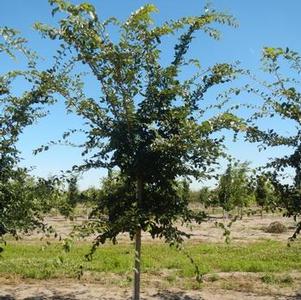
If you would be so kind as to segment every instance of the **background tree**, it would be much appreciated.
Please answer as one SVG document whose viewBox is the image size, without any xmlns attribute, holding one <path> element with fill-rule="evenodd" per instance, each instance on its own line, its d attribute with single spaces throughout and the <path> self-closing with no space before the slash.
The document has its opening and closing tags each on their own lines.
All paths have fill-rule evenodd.
<svg viewBox="0 0 301 300">
<path fill-rule="evenodd" d="M 84 203 L 86 202 L 91 204 L 96 203 L 98 203 L 99 199 L 99 195 L 101 194 L 101 189 L 99 188 L 93 187 L 89 187 L 81 192 L 81 202 Z"/>
<path fill-rule="evenodd" d="M 248 136 L 249 140 L 261 143 L 263 148 L 270 147 L 286 146 L 288 150 L 291 149 L 291 153 L 279 158 L 273 159 L 267 166 L 270 170 L 271 179 L 280 197 L 279 206 L 286 209 L 286 215 L 296 217 L 300 215 L 301 209 L 301 193 L 300 189 L 301 185 L 301 104 L 300 83 L 301 59 L 298 53 L 289 49 L 267 47 L 263 49 L 263 56 L 262 58 L 264 69 L 269 76 L 266 81 L 262 82 L 258 89 L 252 88 L 251 92 L 258 94 L 264 101 L 261 112 L 254 115 L 255 123 L 258 118 L 269 118 L 269 120 L 275 118 L 280 122 L 284 119 L 287 132 L 283 133 L 274 129 L 260 130 L 254 126 L 254 130 L 249 131 Z M 293 238 L 301 231 L 301 222 L 299 224 Z M 292 173 L 294 178 L 287 179 Z"/>
<path fill-rule="evenodd" d="M 218 196 L 219 202 L 224 211 L 228 212 L 232 210 L 236 207 L 239 209 L 239 214 L 242 218 L 243 208 L 244 207 L 248 206 L 251 198 L 252 192 L 250 189 L 250 180 L 248 176 L 249 169 L 248 167 L 248 163 L 243 163 L 235 162 L 234 164 L 230 163 L 227 168 L 224 174 L 220 178 L 217 190 L 218 190 Z"/>
<path fill-rule="evenodd" d="M 277 207 L 277 195 L 274 187 L 268 176 L 263 175 L 259 175 L 256 180 L 255 193 L 256 202 L 261 208 L 261 216 L 263 216 L 263 211 L 265 210 L 267 211 L 276 207 Z"/>
<path fill-rule="evenodd" d="M 218 207 L 220 204 L 218 198 L 217 189 L 215 188 L 204 187 L 200 189 L 198 193 L 197 201 L 204 205 L 205 208 L 212 208 L 212 213 L 216 212 L 215 211 L 215 207 Z"/>
<path fill-rule="evenodd" d="M 252 187 L 251 182 L 249 175 L 250 170 L 248 161 L 243 163 L 236 163 L 234 164 L 233 185 L 233 201 L 239 212 L 241 219 L 243 215 L 243 208 L 249 206 L 250 202 L 254 201 L 254 191 Z"/>
<path fill-rule="evenodd" d="M 207 7 L 203 15 L 165 22 L 160 26 L 154 26 L 151 14 L 158 10 L 152 5 L 145 5 L 131 15 L 124 23 L 113 18 L 103 21 L 99 19 L 93 6 L 87 3 L 75 5 L 63 0 L 50 0 L 54 6 L 53 13 L 60 12 L 65 16 L 60 19 L 58 28 L 36 23 L 36 27 L 44 36 L 62 41 L 62 51 L 66 48 L 70 49 L 73 56 L 71 61 L 83 63 L 97 81 L 99 92 L 99 98 L 86 97 L 82 89 L 82 83 L 77 78 L 66 96 L 68 100 L 68 108 L 85 119 L 87 126 L 83 155 L 90 155 L 82 166 L 75 166 L 74 170 L 83 171 L 88 169 L 101 167 L 118 170 L 120 175 L 107 184 L 115 185 L 105 193 L 96 213 L 99 218 L 91 227 L 93 232 L 98 232 L 93 249 L 108 239 L 115 241 L 119 232 L 129 232 L 131 238 L 135 237 L 135 280 L 134 299 L 139 299 L 141 238 L 141 231 L 148 231 L 154 237 L 164 237 L 169 243 L 180 243 L 187 234 L 179 230 L 174 224 L 177 219 L 185 223 L 195 220 L 199 222 L 203 220 L 203 215 L 189 210 L 185 193 L 179 194 L 179 178 L 187 178 L 191 176 L 204 179 L 212 176 L 214 166 L 223 152 L 223 138 L 217 138 L 212 135 L 223 128 L 232 128 L 239 129 L 239 119 L 229 113 L 222 113 L 206 120 L 204 116 L 206 108 L 202 103 L 206 93 L 211 88 L 232 80 L 237 71 L 233 65 L 225 63 L 217 64 L 205 70 L 200 69 L 193 77 L 184 80 L 180 70 L 193 63 L 199 69 L 199 62 L 195 60 L 186 60 L 185 56 L 197 31 L 202 30 L 214 38 L 219 38 L 219 30 L 212 28 L 213 23 L 236 25 L 235 21 L 231 16 L 217 12 Z M 178 34 L 178 40 L 174 47 L 172 60 L 163 64 L 161 58 L 161 42 L 165 36 Z M 111 38 L 110 31 L 113 25 L 118 27 L 118 37 Z"/>
<path fill-rule="evenodd" d="M 222 206 L 223 211 L 223 215 L 225 218 L 225 212 L 228 212 L 234 208 L 233 202 L 233 198 L 232 193 L 233 195 L 232 174 L 232 166 L 233 165 L 229 164 L 224 174 L 220 177 L 218 187 L 218 197 L 221 208 Z"/>
<path fill-rule="evenodd" d="M 204 187 L 202 188 L 201 188 L 199 192 L 198 197 L 199 202 L 203 204 L 206 209 L 208 207 L 211 206 L 210 195 L 210 191 L 209 187 Z"/>
<path fill-rule="evenodd" d="M 67 186 L 67 190 L 63 193 L 61 193 L 61 198 L 60 196 L 59 201 L 56 206 L 61 214 L 62 214 L 66 217 L 73 219 L 74 215 L 74 211 L 77 204 L 79 204 L 84 197 L 80 192 L 78 188 L 78 177 L 73 174 L 66 179 Z"/>
<path fill-rule="evenodd" d="M 15 146 L 19 136 L 25 126 L 32 124 L 36 113 L 30 108 L 33 100 L 28 93 L 19 98 L 15 97 L 11 94 L 11 82 L 18 77 L 26 76 L 26 72 L 16 71 L 12 71 L 0 76 L 0 171 L 0 237 L 7 233 L 11 233 L 16 235 L 18 230 L 27 230 L 31 229 L 37 225 L 39 221 L 32 212 L 33 203 L 30 198 L 30 196 L 24 187 L 27 177 L 26 170 L 17 167 L 19 160 L 18 151 Z M 21 51 L 26 57 L 32 57 L 30 52 L 25 48 L 25 40 L 21 38 L 15 30 L 7 28 L 0 28 L 0 37 L 2 40 L 0 46 L 0 54 L 8 55 L 14 59 L 17 51 Z"/>
<path fill-rule="evenodd" d="M 42 213 L 47 205 L 43 206 L 41 202 L 47 199 L 47 195 L 42 193 L 43 190 L 51 191 L 50 182 L 46 180 L 33 180 L 28 174 L 28 169 L 19 167 L 20 155 L 16 145 L 25 127 L 33 124 L 38 118 L 42 117 L 45 113 L 43 106 L 53 102 L 51 94 L 55 85 L 49 72 L 38 71 L 36 64 L 37 58 L 35 54 L 27 49 L 25 39 L 21 38 L 18 32 L 9 28 L 5 27 L 0 29 L 0 52 L 1 58 L 7 59 L 7 55 L 13 58 L 23 56 L 28 62 L 28 67 L 24 70 L 12 70 L 6 73 L 0 75 L 0 238 L 8 233 L 16 235 L 20 232 L 27 232 L 37 227 L 45 227 L 42 223 Z M 13 88 L 14 84 L 18 80 L 30 87 L 19 96 L 17 96 Z M 57 76 L 58 82 L 62 79 Z M 36 200 L 38 194 L 40 199 Z"/>
<path fill-rule="evenodd" d="M 78 180 L 77 176 L 74 175 L 69 179 L 68 184 L 68 189 L 67 193 L 68 201 L 73 207 L 75 206 L 77 202 L 79 202 L 80 195 L 79 194 L 78 184 Z"/>
</svg>

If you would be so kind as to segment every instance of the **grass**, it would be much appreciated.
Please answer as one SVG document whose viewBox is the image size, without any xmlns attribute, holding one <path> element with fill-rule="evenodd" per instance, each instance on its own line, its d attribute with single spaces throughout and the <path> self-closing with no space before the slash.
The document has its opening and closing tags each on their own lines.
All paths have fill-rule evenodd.
<svg viewBox="0 0 301 300">
<path fill-rule="evenodd" d="M 19 243 L 10 242 L 6 247 L 0 258 L 0 276 L 19 276 L 23 278 L 43 279 L 56 278 L 77 278 L 82 265 L 84 272 L 96 280 L 102 277 L 107 277 L 103 274 L 123 275 L 127 278 L 132 272 L 133 255 L 133 246 L 129 244 L 106 245 L 99 248 L 91 262 L 85 261 L 84 256 L 89 250 L 90 244 L 80 244 L 71 249 L 69 253 L 63 252 L 60 244 L 54 243 L 44 248 L 41 242 L 32 243 L 18 242 Z M 297 243 L 288 248 L 285 243 L 273 241 L 264 241 L 241 245 L 233 244 L 187 244 L 185 250 L 195 261 L 202 273 L 233 272 L 262 272 L 269 274 L 262 278 L 263 282 L 273 281 L 272 273 L 296 271 L 301 271 L 301 245 Z M 146 275 L 162 275 L 169 282 L 175 282 L 177 278 L 191 278 L 195 276 L 195 268 L 184 254 L 164 244 L 158 243 L 154 244 L 144 244 L 142 256 L 142 270 Z"/>
</svg>

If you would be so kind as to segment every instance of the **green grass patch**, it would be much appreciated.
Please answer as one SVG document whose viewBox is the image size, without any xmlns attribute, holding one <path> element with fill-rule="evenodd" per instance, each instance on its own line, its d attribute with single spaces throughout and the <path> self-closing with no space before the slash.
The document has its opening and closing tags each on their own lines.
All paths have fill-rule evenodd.
<svg viewBox="0 0 301 300">
<path fill-rule="evenodd" d="M 89 251 L 90 245 L 81 243 L 73 247 L 69 253 L 64 252 L 61 245 L 54 243 L 44 248 L 41 243 L 9 242 L 0 258 L 0 275 L 16 275 L 26 278 L 42 279 L 55 278 L 77 278 L 81 265 L 84 272 L 94 275 L 107 273 L 119 275 L 128 275 L 132 272 L 133 260 L 133 244 L 107 245 L 100 247 L 95 254 L 91 262 L 86 261 L 84 257 Z M 272 277 L 268 279 L 269 274 L 279 272 L 301 271 L 301 244 L 295 242 L 290 248 L 284 243 L 273 241 L 264 241 L 250 244 L 190 244 L 186 245 L 185 250 L 192 257 L 202 273 L 235 272 L 262 272 L 268 274 L 266 278 L 262 278 L 263 282 L 273 281 Z M 142 271 L 148 275 L 165 274 L 167 282 L 175 282 L 177 278 L 190 278 L 195 276 L 195 266 L 191 264 L 186 255 L 164 244 L 157 243 L 155 244 L 144 244 L 142 251 Z"/>
</svg>

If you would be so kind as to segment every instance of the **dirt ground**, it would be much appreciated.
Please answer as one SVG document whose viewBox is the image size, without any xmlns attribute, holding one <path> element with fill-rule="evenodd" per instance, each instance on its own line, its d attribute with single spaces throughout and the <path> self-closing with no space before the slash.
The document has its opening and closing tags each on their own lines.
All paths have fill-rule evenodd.
<svg viewBox="0 0 301 300">
<path fill-rule="evenodd" d="M 266 240 L 268 239 L 280 241 L 287 241 L 289 237 L 293 234 L 296 223 L 292 218 L 285 218 L 280 215 L 271 215 L 257 216 L 244 216 L 241 220 L 239 219 L 232 223 L 230 230 L 230 238 L 232 242 L 246 243 L 261 240 Z M 222 229 L 215 224 L 218 223 L 224 223 L 226 226 L 230 224 L 231 219 L 224 219 L 219 215 L 215 215 L 209 222 L 205 222 L 201 224 L 193 224 L 189 227 L 183 227 L 179 226 L 180 229 L 191 234 L 191 240 L 206 242 L 223 242 L 225 239 Z M 79 224 L 86 221 L 86 218 L 80 217 L 73 221 L 67 220 L 62 217 L 53 217 L 46 220 L 47 224 L 52 226 L 56 229 L 57 233 L 63 237 L 67 235 L 72 229 L 75 224 Z M 278 221 L 284 224 L 288 230 L 284 233 L 278 234 L 269 233 L 264 230 L 274 221 Z M 159 242 L 161 240 L 153 240 L 150 235 L 144 232 L 143 237 L 144 241 Z M 128 235 L 124 234 L 119 236 L 119 241 L 128 241 Z M 24 239 L 36 239 L 38 236 L 29 236 Z"/>
<path fill-rule="evenodd" d="M 98 299 L 109 300 L 130 300 L 132 292 L 129 288 L 104 287 L 98 284 L 84 283 L 80 283 L 73 281 L 50 280 L 43 281 L 12 283 L 2 283 L 0 286 L 0 300 L 70 300 L 74 299 L 79 300 L 94 300 Z M 142 287 L 141 300 L 152 300 L 150 299 L 162 300 L 241 300 L 245 299 L 250 300 L 270 300 L 274 299 L 281 300 L 294 300 L 301 299 L 301 294 L 297 291 L 291 292 L 283 290 L 282 291 L 274 290 L 259 291 L 255 293 L 243 289 L 239 290 L 231 290 L 216 288 L 207 286 L 197 290 L 184 291 L 179 288 L 160 289 L 156 288 L 148 288 Z"/>
<path fill-rule="evenodd" d="M 218 282 L 211 282 L 205 278 L 205 282 L 202 286 L 193 290 L 183 290 L 180 285 L 176 287 L 165 289 L 155 284 L 150 284 L 147 286 L 142 286 L 142 300 L 156 299 L 161 300 L 203 300 L 238 300 L 242 299 L 253 300 L 253 299 L 266 300 L 276 299 L 281 300 L 294 300 L 301 299 L 301 289 L 298 285 L 301 281 L 301 274 L 293 274 L 296 284 L 288 288 L 266 285 L 261 282 L 259 278 L 260 274 L 250 273 L 218 273 L 219 278 Z M 132 290 L 127 287 L 123 288 L 112 286 L 105 286 L 100 283 L 81 282 L 74 280 L 55 280 L 40 281 L 0 278 L 0 300 L 67 300 L 75 299 L 88 300 L 94 300 L 98 299 L 109 300 L 124 300 L 131 299 Z M 281 241 L 285 241 L 293 234 L 295 222 L 291 219 L 284 218 L 279 215 L 269 215 L 262 218 L 259 216 L 246 216 L 242 220 L 238 220 L 232 224 L 230 237 L 233 243 L 246 243 L 260 240 L 269 239 Z M 193 225 L 189 228 L 184 229 L 193 234 L 191 239 L 196 242 L 224 242 L 223 231 L 215 225 L 216 221 L 220 222 L 224 220 L 220 217 L 209 222 L 199 225 Z M 79 218 L 74 222 L 68 221 L 61 217 L 52 217 L 47 219 L 47 223 L 54 226 L 59 234 L 63 236 L 70 232 L 74 224 L 81 222 L 85 218 Z M 279 221 L 286 225 L 288 231 L 281 234 L 274 234 L 268 233 L 264 230 L 270 223 L 275 221 Z M 145 233 L 143 237 L 144 242 L 155 242 Z M 24 237 L 33 242 L 39 236 Z M 128 236 L 120 236 L 119 240 L 124 241 L 128 240 Z M 231 287 L 232 282 L 235 282 L 236 288 Z M 226 219 L 225 224 L 230 223 Z M 157 282 L 161 278 L 156 278 Z"/>
</svg>

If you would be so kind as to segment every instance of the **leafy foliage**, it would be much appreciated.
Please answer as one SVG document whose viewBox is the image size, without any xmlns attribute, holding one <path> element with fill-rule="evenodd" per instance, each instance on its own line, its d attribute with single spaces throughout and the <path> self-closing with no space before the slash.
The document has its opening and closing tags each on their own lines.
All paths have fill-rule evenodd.
<svg viewBox="0 0 301 300">
<path fill-rule="evenodd" d="M 220 203 L 219 202 L 217 189 L 209 189 L 209 187 L 202 187 L 204 188 L 200 189 L 198 196 L 198 201 L 204 205 L 206 207 L 204 208 L 213 207 L 219 206 Z"/>
<path fill-rule="evenodd" d="M 5 53 L 13 59 L 16 59 L 16 52 L 20 52 L 24 55 L 29 59 L 33 59 L 36 55 L 26 47 L 26 40 L 20 36 L 18 31 L 14 29 L 6 27 L 1 27 L 0 30 L 0 36 L 2 40 L 0 44 L 0 53 Z"/>
<path fill-rule="evenodd" d="M 77 182 L 78 180 L 77 176 L 73 175 L 68 180 L 68 189 L 66 195 L 66 207 L 64 215 L 70 215 L 73 209 L 75 208 L 76 204 L 80 202 L 81 196 L 80 192 L 79 191 Z"/>
<path fill-rule="evenodd" d="M 250 179 L 248 176 L 249 169 L 248 167 L 248 163 L 242 163 L 236 162 L 233 164 L 229 164 L 224 174 L 220 178 L 217 190 L 218 190 L 218 196 L 219 202 L 221 206 L 224 210 L 228 212 L 236 207 L 242 208 L 248 205 L 252 191 L 250 183 Z"/>
<path fill-rule="evenodd" d="M 273 185 L 271 181 L 268 176 L 262 174 L 258 176 L 257 175 L 255 190 L 255 194 L 256 202 L 262 209 L 262 213 L 264 209 L 265 210 L 267 211 L 270 209 L 275 209 L 277 206 L 279 202 L 277 194 Z"/>
<path fill-rule="evenodd" d="M 268 131 L 261 131 L 257 130 L 249 134 L 249 139 L 253 141 L 260 142 L 265 146 L 270 146 L 274 147 L 281 146 L 285 146 L 291 149 L 291 153 L 279 158 L 274 159 L 266 166 L 271 168 L 270 177 L 274 186 L 281 199 L 279 206 L 286 209 L 286 215 L 296 217 L 300 215 L 301 183 L 301 106 L 300 83 L 301 59 L 298 53 L 289 49 L 267 47 L 263 49 L 263 60 L 264 69 L 270 76 L 271 74 L 274 80 L 263 82 L 263 89 L 260 94 L 264 101 L 261 113 L 257 114 L 254 119 L 266 117 L 270 118 L 277 117 L 283 119 L 290 127 L 289 133 L 283 134 L 272 129 Z M 295 174 L 293 179 L 288 178 L 290 173 Z M 297 231 L 301 228 L 299 225 Z"/>
<path fill-rule="evenodd" d="M 77 96 L 67 95 L 69 108 L 85 119 L 89 128 L 84 146 L 83 155 L 91 154 L 84 165 L 75 167 L 78 171 L 101 167 L 112 169 L 117 167 L 120 171 L 119 179 L 113 178 L 111 184 L 116 184 L 107 193 L 103 200 L 101 211 L 105 210 L 108 214 L 107 224 L 103 226 L 97 243 L 102 243 L 108 238 L 114 240 L 119 232 L 129 231 L 132 237 L 138 227 L 150 231 L 153 236 L 162 236 L 169 240 L 181 240 L 181 233 L 171 224 L 179 218 L 186 222 L 198 217 L 188 209 L 187 200 L 178 196 L 176 178 L 192 176 L 198 179 L 211 177 L 213 168 L 222 152 L 222 139 L 212 137 L 213 133 L 225 127 L 238 130 L 240 120 L 228 112 L 205 120 L 203 116 L 205 107 L 200 106 L 206 92 L 213 86 L 231 81 L 236 75 L 236 67 L 230 64 L 217 64 L 207 70 L 183 81 L 180 80 L 181 67 L 186 66 L 185 55 L 196 31 L 201 30 L 216 38 L 219 36 L 218 31 L 208 26 L 212 23 L 236 25 L 233 17 L 209 9 L 201 16 L 183 18 L 179 20 L 166 22 L 160 26 L 154 26 L 151 14 L 157 10 L 153 5 L 147 5 L 134 12 L 123 24 L 114 18 L 101 22 L 93 6 L 85 3 L 74 5 L 65 1 L 50 1 L 54 6 L 53 14 L 59 11 L 67 16 L 59 21 L 59 29 L 43 24 L 36 24 L 36 28 L 52 39 L 61 39 L 73 52 L 73 60 L 85 64 L 98 81 L 101 93 L 99 99 L 87 98 L 81 89 L 81 84 L 77 78 L 72 86 Z M 178 43 L 174 46 L 174 58 L 168 66 L 162 66 L 160 59 L 160 45 L 162 37 L 179 33 Z M 111 25 L 119 27 L 119 40 L 115 42 L 111 39 L 109 30 Z M 142 199 L 137 202 L 136 192 L 138 180 L 142 187 Z"/>
<path fill-rule="evenodd" d="M 47 208 L 42 206 L 39 201 L 44 201 L 52 190 L 50 182 L 46 180 L 39 180 L 35 182 L 28 175 L 28 170 L 24 168 L 19 168 L 20 156 L 16 144 L 25 127 L 33 124 L 35 120 L 45 114 L 43 106 L 54 101 L 50 95 L 53 90 L 53 82 L 49 73 L 45 72 L 39 72 L 36 67 L 36 55 L 27 49 L 25 40 L 19 36 L 17 31 L 5 27 L 0 29 L 0 54 L 6 54 L 13 58 L 17 57 L 18 53 L 25 55 L 28 60 L 28 70 L 15 70 L 0 75 L 0 237 L 7 233 L 17 235 L 18 231 L 28 231 L 38 226 L 43 227 L 41 220 L 41 213 Z M 15 96 L 13 85 L 16 80 L 21 80 L 32 87 L 19 96 Z"/>
</svg>

